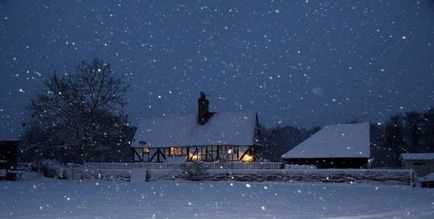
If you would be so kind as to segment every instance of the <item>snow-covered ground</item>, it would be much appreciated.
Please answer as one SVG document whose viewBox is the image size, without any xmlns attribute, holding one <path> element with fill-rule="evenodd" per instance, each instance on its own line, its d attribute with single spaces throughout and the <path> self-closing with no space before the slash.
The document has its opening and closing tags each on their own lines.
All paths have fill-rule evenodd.
<svg viewBox="0 0 434 219">
<path fill-rule="evenodd" d="M 220 182 L 195 182 L 178 180 L 172 181 L 127 182 L 84 181 L 60 180 L 28 175 L 22 181 L 12 182 L 0 181 L 0 218 L 325 218 L 329 217 L 336 218 L 434 218 L 434 189 L 413 188 L 409 186 L 380 186 L 370 185 L 287 183 L 257 182 L 253 183 L 224 181 Z"/>
</svg>

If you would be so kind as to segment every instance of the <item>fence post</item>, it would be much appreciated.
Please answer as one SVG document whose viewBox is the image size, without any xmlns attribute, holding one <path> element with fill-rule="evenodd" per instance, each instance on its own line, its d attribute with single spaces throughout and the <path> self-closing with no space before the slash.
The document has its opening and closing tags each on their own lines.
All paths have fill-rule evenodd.
<svg viewBox="0 0 434 219">
<path fill-rule="evenodd" d="M 70 165 L 71 179 L 73 180 L 74 179 L 73 166 L 71 163 Z"/>
<path fill-rule="evenodd" d="M 415 181 L 415 171 L 414 170 L 410 170 L 411 172 L 410 176 L 411 174 L 411 186 L 414 187 L 416 186 Z"/>
</svg>

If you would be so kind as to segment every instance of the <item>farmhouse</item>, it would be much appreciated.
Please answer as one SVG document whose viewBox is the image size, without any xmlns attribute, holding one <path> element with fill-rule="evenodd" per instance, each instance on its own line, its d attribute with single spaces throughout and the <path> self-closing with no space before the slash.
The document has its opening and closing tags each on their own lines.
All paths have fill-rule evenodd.
<svg viewBox="0 0 434 219">
<path fill-rule="evenodd" d="M 402 167 L 405 168 L 414 170 L 418 176 L 424 176 L 434 172 L 434 153 L 402 153 L 401 156 Z"/>
<path fill-rule="evenodd" d="M 368 166 L 368 160 L 370 157 L 370 142 L 369 123 L 359 123 L 357 124 L 347 124 L 326 126 L 306 140 L 293 148 L 282 156 L 282 158 L 286 163 L 302 165 L 314 165 L 318 168 L 362 168 Z"/>
<path fill-rule="evenodd" d="M 238 161 L 247 162 L 252 162 L 259 159 L 259 151 L 261 147 L 260 140 L 259 122 L 257 114 L 253 112 L 241 112 L 229 113 L 209 112 L 209 102 L 206 98 L 205 93 L 201 92 L 201 96 L 198 100 L 198 111 L 197 115 L 168 116 L 157 118 L 147 118 L 141 121 L 136 132 L 135 137 L 131 145 L 133 149 L 133 162 L 177 162 L 204 161 L 234 162 Z"/>
</svg>

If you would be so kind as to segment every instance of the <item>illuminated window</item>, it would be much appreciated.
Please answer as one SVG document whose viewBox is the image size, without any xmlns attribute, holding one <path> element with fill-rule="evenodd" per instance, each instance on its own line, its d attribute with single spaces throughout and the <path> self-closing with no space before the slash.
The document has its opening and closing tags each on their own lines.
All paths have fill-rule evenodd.
<svg viewBox="0 0 434 219">
<path fill-rule="evenodd" d="M 144 147 L 143 149 L 143 153 L 146 154 L 150 153 L 150 148 Z"/>
<path fill-rule="evenodd" d="M 170 155 L 182 155 L 182 148 L 180 147 L 170 147 Z"/>
<path fill-rule="evenodd" d="M 254 157 L 253 156 L 249 154 L 245 154 L 242 159 L 243 162 L 253 162 L 254 161 Z"/>
<path fill-rule="evenodd" d="M 198 161 L 202 159 L 202 155 L 200 154 L 191 154 L 190 152 L 189 159 L 192 161 Z"/>
</svg>

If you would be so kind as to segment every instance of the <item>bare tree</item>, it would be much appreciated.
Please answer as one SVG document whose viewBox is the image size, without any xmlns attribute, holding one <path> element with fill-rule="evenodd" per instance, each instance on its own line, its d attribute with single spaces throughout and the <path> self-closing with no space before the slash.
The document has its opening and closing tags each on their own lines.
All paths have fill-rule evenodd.
<svg viewBox="0 0 434 219">
<path fill-rule="evenodd" d="M 73 73 L 60 76 L 56 73 L 44 83 L 43 91 L 31 103 L 30 110 L 32 114 L 31 119 L 27 125 L 24 140 L 25 150 L 45 158 L 55 158 L 65 160 L 82 161 L 101 160 L 107 153 L 113 150 L 113 145 L 125 145 L 132 135 L 132 130 L 124 128 L 129 125 L 126 118 L 122 113 L 122 109 L 125 104 L 125 97 L 128 87 L 121 79 L 115 77 L 109 64 L 100 59 L 96 58 L 89 62 L 83 61 L 76 66 Z"/>
</svg>

